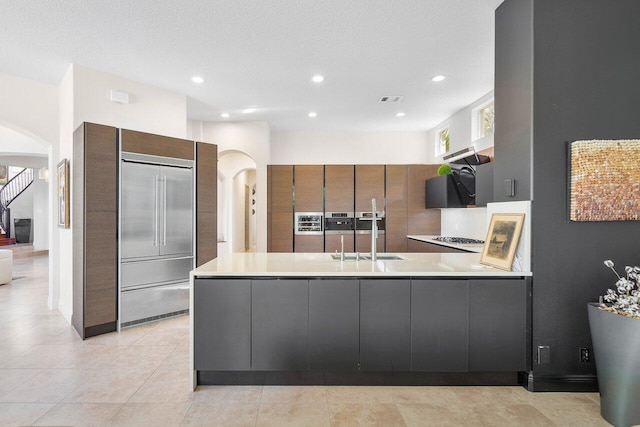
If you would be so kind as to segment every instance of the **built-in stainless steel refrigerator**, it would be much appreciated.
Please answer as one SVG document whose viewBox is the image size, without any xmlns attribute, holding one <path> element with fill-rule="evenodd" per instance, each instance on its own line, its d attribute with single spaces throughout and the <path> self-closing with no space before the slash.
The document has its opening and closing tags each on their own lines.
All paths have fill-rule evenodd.
<svg viewBox="0 0 640 427">
<path fill-rule="evenodd" d="M 189 303 L 189 273 L 194 267 L 194 161 L 133 153 L 121 152 L 120 183 L 119 249 L 120 269 L 119 327 L 124 327 L 188 312 Z"/>
</svg>

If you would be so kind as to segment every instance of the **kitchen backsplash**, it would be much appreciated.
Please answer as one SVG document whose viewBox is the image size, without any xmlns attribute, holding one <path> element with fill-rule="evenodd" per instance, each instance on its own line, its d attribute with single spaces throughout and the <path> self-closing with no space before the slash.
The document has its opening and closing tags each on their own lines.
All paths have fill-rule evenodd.
<svg viewBox="0 0 640 427">
<path fill-rule="evenodd" d="M 441 209 L 441 236 L 464 237 L 484 240 L 486 236 L 488 223 L 487 222 L 487 208 L 461 208 L 459 209 Z"/>
</svg>

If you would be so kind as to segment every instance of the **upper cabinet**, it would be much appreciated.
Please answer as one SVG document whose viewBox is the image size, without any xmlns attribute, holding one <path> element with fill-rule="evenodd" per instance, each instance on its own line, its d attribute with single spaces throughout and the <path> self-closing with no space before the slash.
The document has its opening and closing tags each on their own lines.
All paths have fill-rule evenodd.
<svg viewBox="0 0 640 427">
<path fill-rule="evenodd" d="M 325 165 L 325 212 L 345 212 L 349 213 L 354 212 L 354 165 Z"/>
<path fill-rule="evenodd" d="M 293 252 L 293 187 L 294 183 L 293 178 L 293 165 L 269 165 L 267 170 L 268 180 L 268 204 L 267 208 L 268 214 L 267 239 L 269 252 Z"/>
<path fill-rule="evenodd" d="M 295 212 L 323 212 L 323 207 L 324 169 L 322 165 L 297 165 L 294 167 L 295 207 Z"/>
<path fill-rule="evenodd" d="M 381 212 L 384 208 L 385 192 L 385 165 L 355 165 L 355 208 L 356 212 L 371 212 L 372 202 L 372 198 L 376 198 L 377 206 L 377 210 Z"/>
<path fill-rule="evenodd" d="M 494 172 L 494 202 L 531 200 L 533 195 L 531 178 L 533 141 L 532 123 L 533 75 L 533 0 L 504 2 L 496 11 L 495 16 L 495 59 L 495 113 L 496 121 L 494 143 L 496 162 Z"/>
</svg>

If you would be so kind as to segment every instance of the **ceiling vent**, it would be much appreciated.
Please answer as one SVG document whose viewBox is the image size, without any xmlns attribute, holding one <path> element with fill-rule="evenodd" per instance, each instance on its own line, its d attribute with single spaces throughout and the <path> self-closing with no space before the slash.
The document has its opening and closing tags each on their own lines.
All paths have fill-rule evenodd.
<svg viewBox="0 0 640 427">
<path fill-rule="evenodd" d="M 379 102 L 386 103 L 396 103 L 400 102 L 403 98 L 402 96 L 382 96 L 379 100 Z"/>
</svg>

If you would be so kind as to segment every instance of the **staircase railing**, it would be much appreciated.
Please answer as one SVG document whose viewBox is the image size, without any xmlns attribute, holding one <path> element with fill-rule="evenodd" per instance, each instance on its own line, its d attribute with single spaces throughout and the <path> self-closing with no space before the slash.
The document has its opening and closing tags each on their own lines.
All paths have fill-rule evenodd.
<svg viewBox="0 0 640 427">
<path fill-rule="evenodd" d="M 32 168 L 25 168 L 5 184 L 0 190 L 0 233 L 6 234 L 6 237 L 10 237 L 10 226 L 9 205 L 34 182 L 34 173 Z"/>
</svg>

